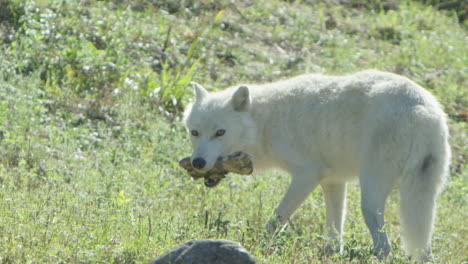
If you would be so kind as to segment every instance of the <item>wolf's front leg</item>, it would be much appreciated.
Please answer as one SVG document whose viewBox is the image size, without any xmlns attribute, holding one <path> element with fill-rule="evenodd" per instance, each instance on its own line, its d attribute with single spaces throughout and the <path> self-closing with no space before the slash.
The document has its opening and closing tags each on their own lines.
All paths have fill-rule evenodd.
<svg viewBox="0 0 468 264">
<path fill-rule="evenodd" d="M 336 252 L 342 252 L 342 236 L 343 226 L 346 212 L 346 182 L 341 184 L 321 184 L 323 191 L 325 200 L 326 208 L 326 227 L 328 231 L 328 239 L 325 244 L 325 254 L 330 255 Z"/>
<path fill-rule="evenodd" d="M 290 185 L 286 193 L 281 202 L 276 209 L 274 215 L 268 222 L 266 227 L 268 232 L 272 234 L 283 227 L 294 212 L 301 204 L 319 183 L 319 177 L 315 175 L 311 175 L 309 171 L 309 173 L 303 173 L 293 174 L 292 180 Z"/>
</svg>

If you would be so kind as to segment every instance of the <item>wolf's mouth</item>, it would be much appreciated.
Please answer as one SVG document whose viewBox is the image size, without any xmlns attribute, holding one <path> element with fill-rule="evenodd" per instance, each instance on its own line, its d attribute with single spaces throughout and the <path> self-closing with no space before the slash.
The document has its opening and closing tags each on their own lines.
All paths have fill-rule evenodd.
<svg viewBox="0 0 468 264">
<path fill-rule="evenodd" d="M 217 186 L 218 184 L 221 180 L 221 178 L 216 179 L 210 178 L 206 178 L 204 182 L 205 186 L 211 188 Z"/>
</svg>

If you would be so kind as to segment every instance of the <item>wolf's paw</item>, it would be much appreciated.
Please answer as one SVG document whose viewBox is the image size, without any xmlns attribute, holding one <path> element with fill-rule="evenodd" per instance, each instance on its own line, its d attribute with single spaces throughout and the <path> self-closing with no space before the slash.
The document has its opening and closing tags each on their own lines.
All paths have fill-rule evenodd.
<svg viewBox="0 0 468 264">
<path fill-rule="evenodd" d="M 269 235 L 274 235 L 275 232 L 277 228 L 277 225 L 276 220 L 272 219 L 271 220 L 270 219 L 266 225 L 266 229 Z"/>
<path fill-rule="evenodd" d="M 281 216 L 277 215 L 275 215 L 267 222 L 266 227 L 267 232 L 272 236 L 281 232 L 286 228 L 286 222 Z"/>
<path fill-rule="evenodd" d="M 382 243 L 373 249 L 375 255 L 379 260 L 383 260 L 384 258 L 388 256 L 391 250 L 391 248 L 390 244 L 386 243 Z"/>
<path fill-rule="evenodd" d="M 324 246 L 323 253 L 326 256 L 331 256 L 337 253 L 341 253 L 342 252 L 342 248 L 340 243 L 335 241 L 336 242 L 326 242 Z"/>
<path fill-rule="evenodd" d="M 433 254 L 425 252 L 427 253 L 419 253 L 415 255 L 417 256 L 415 256 L 417 259 L 417 263 L 432 263 L 430 262 L 434 259 L 432 259 L 432 255 Z"/>
</svg>

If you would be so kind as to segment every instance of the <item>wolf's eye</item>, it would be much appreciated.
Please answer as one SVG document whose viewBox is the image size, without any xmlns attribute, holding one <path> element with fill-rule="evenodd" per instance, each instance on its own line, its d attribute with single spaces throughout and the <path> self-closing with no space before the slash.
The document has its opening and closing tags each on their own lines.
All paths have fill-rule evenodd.
<svg viewBox="0 0 468 264">
<path fill-rule="evenodd" d="M 196 137 L 199 136 L 199 132 L 196 130 L 191 130 L 191 134 Z"/>
<path fill-rule="evenodd" d="M 225 129 L 219 129 L 215 134 L 216 137 L 219 137 L 224 135 L 226 131 Z"/>
</svg>

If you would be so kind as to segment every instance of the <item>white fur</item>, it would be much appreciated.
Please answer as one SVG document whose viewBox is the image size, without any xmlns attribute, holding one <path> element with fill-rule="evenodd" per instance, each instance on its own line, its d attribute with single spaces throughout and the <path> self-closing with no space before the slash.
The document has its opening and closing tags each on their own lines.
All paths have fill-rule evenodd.
<svg viewBox="0 0 468 264">
<path fill-rule="evenodd" d="M 268 230 L 272 232 L 282 227 L 314 188 L 318 185 L 322 186 L 326 204 L 326 225 L 331 239 L 326 250 L 340 250 L 345 210 L 346 182 L 358 178 L 361 185 L 361 206 L 364 217 L 373 239 L 375 252 L 379 258 L 385 257 L 391 248 L 387 235 L 383 232 L 385 201 L 391 189 L 398 184 L 400 188 L 403 241 L 409 253 L 424 259 L 430 256 L 431 251 L 430 242 L 435 212 L 435 200 L 441 189 L 448 170 L 450 155 L 446 117 L 436 99 L 428 92 L 407 78 L 398 75 L 372 70 L 345 76 L 304 75 L 271 84 L 234 87 L 219 92 L 209 93 L 198 84 L 194 84 L 197 99 L 186 110 L 184 122 L 189 131 L 197 130 L 198 136 L 191 136 L 193 147 L 192 159 L 199 157 L 207 161 L 203 170 L 211 169 L 218 157 L 237 151 L 242 151 L 252 155 L 255 169 L 278 168 L 290 173 L 292 177 L 290 187 L 267 225 Z M 216 137 L 215 132 L 220 129 L 227 131 L 223 136 Z"/>
</svg>

